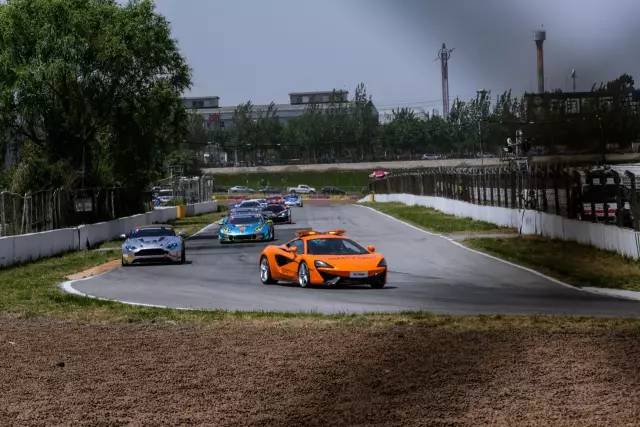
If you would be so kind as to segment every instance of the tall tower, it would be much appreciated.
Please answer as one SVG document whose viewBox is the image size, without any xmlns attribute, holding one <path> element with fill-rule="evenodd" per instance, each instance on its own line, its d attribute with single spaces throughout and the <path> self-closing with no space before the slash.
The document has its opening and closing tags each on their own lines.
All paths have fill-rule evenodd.
<svg viewBox="0 0 640 427">
<path fill-rule="evenodd" d="M 448 60 L 450 59 L 453 49 L 447 49 L 445 43 L 443 43 L 441 48 L 438 53 L 438 59 L 441 63 L 442 81 L 442 89 L 443 111 L 442 115 L 445 120 L 448 118 L 449 112 L 449 97 L 448 74 Z"/>
<path fill-rule="evenodd" d="M 546 30 L 541 29 L 534 31 L 534 40 L 536 45 L 537 57 L 537 69 L 538 89 L 538 93 L 544 93 L 544 63 L 543 44 L 546 39 Z"/>
</svg>

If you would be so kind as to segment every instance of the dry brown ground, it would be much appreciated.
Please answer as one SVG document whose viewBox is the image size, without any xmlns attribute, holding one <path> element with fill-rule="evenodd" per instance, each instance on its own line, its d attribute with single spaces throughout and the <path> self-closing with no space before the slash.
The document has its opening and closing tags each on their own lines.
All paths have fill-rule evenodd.
<svg viewBox="0 0 640 427">
<path fill-rule="evenodd" d="M 227 320 L 207 325 L 90 325 L 48 320 L 25 320 L 0 317 L 0 425 L 100 424 L 321 425 L 631 425 L 640 424 L 640 332 L 637 327 L 586 327 L 573 324 L 552 328 L 520 325 L 517 321 L 485 325 L 456 327 L 448 322 L 381 323 L 369 322 L 335 323 L 318 320 Z"/>
</svg>

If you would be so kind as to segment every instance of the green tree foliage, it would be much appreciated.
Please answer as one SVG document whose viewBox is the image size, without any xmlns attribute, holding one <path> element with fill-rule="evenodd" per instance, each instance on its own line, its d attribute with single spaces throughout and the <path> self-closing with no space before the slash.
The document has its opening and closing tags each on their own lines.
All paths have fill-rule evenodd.
<svg viewBox="0 0 640 427">
<path fill-rule="evenodd" d="M 5 140 L 19 145 L 20 160 L 14 171 L 29 171 L 35 166 L 47 182 L 24 178 L 17 191 L 33 190 L 32 186 L 91 186 L 121 184 L 142 190 L 161 170 L 163 155 L 175 141 L 182 141 L 186 132 L 186 114 L 180 102 L 180 95 L 190 84 L 190 71 L 171 36 L 168 22 L 155 12 L 153 2 L 149 0 L 134 0 L 123 6 L 112 0 L 10 0 L 0 6 L 0 122 Z"/>
</svg>

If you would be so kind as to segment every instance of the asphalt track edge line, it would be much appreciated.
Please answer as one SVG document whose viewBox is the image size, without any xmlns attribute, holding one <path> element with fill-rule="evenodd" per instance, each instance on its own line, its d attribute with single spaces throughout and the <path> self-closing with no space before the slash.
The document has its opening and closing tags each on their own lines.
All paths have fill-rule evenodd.
<svg viewBox="0 0 640 427">
<path fill-rule="evenodd" d="M 73 295 L 108 302 L 115 302 L 135 306 L 139 306 L 153 308 L 183 310 L 199 310 L 195 308 L 174 307 L 136 302 L 127 301 L 100 297 L 82 292 L 74 288 L 72 284 L 79 282 L 95 278 L 100 276 L 101 274 L 81 279 L 65 281 L 59 284 L 59 288 L 65 292 Z"/>
<path fill-rule="evenodd" d="M 67 280 L 59 284 L 58 286 L 62 291 L 76 296 L 109 302 L 114 302 L 128 305 L 152 308 L 169 309 L 193 311 L 203 310 L 202 309 L 185 307 L 171 307 L 164 305 L 159 305 L 136 302 L 105 298 L 85 293 L 78 290 L 73 287 L 75 283 L 96 278 L 114 270 L 110 270 L 99 274 L 79 279 L 71 280 Z M 214 227 L 215 223 L 207 225 L 186 239 L 187 240 L 192 237 L 202 233 L 210 227 Z"/>
<path fill-rule="evenodd" d="M 543 278 L 558 285 L 578 291 L 602 297 L 603 293 L 594 291 L 571 285 L 558 279 L 552 277 L 531 268 L 520 265 L 475 249 L 470 248 L 451 238 L 442 234 L 431 232 L 422 228 L 409 223 L 390 215 L 377 210 L 371 207 L 358 204 L 354 204 L 358 207 L 368 209 L 379 214 L 414 229 L 433 236 L 442 238 L 457 246 L 466 250 L 489 258 L 523 270 Z M 619 295 L 605 295 L 611 298 L 634 301 L 638 301 L 638 299 L 629 296 Z"/>
</svg>

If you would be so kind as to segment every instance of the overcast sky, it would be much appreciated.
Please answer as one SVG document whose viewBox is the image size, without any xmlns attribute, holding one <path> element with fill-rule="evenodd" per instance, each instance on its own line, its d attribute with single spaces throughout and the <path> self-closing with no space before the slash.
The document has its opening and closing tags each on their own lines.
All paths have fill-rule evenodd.
<svg viewBox="0 0 640 427">
<path fill-rule="evenodd" d="M 511 87 L 515 93 L 536 90 L 535 53 L 532 31 L 543 24 L 548 33 L 545 45 L 546 88 L 570 89 L 570 69 L 575 68 L 578 75 L 578 88 L 588 90 L 595 81 L 606 81 L 626 72 L 640 79 L 640 0 L 300 0 L 157 0 L 158 10 L 171 22 L 173 33 L 193 70 L 193 86 L 188 96 L 218 95 L 222 105 L 234 105 L 250 99 L 255 103 L 287 102 L 290 91 L 346 89 L 352 92 L 358 82 L 364 81 L 378 108 L 402 105 L 441 109 L 440 63 L 433 61 L 442 42 L 455 49 L 450 62 L 450 93 L 467 99 L 484 87 L 496 94 Z"/>
</svg>

